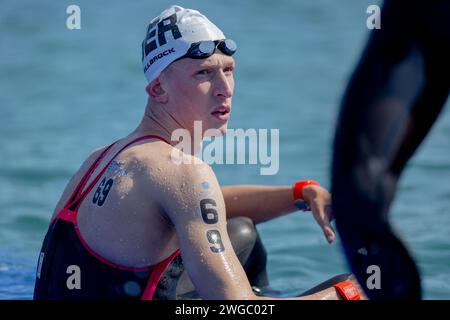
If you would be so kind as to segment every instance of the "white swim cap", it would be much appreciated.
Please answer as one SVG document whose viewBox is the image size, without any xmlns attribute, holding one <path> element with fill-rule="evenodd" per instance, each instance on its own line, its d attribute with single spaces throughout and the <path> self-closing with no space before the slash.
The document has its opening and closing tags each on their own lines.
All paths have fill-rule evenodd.
<svg viewBox="0 0 450 320">
<path fill-rule="evenodd" d="M 149 82 L 153 81 L 170 63 L 186 54 L 192 43 L 208 40 L 217 40 L 226 39 L 221 30 L 215 25 L 205 16 L 198 11 L 174 5 L 165 10 L 151 21 L 148 27 L 146 36 L 142 44 L 142 61 L 144 69 L 144 73 Z"/>
</svg>

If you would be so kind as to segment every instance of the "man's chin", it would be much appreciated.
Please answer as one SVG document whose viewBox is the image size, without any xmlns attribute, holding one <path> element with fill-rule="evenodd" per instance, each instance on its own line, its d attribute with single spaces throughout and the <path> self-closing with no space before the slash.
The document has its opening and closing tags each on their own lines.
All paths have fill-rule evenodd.
<svg viewBox="0 0 450 320">
<path fill-rule="evenodd" d="M 227 122 L 226 124 L 219 128 L 218 130 L 219 130 L 221 134 L 219 135 L 221 136 L 225 135 L 227 132 Z"/>
</svg>

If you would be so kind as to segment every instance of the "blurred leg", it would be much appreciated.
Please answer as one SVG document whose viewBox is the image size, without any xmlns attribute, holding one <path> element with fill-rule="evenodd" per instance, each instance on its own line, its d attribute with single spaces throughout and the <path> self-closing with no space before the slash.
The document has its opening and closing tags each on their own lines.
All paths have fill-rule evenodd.
<svg viewBox="0 0 450 320">
<path fill-rule="evenodd" d="M 388 219 L 389 207 L 394 197 L 399 177 L 407 162 L 427 134 L 445 103 L 450 89 L 450 48 L 450 1 L 394 1 L 386 0 L 382 12 L 382 29 L 373 31 L 359 63 L 350 81 L 343 100 L 335 136 L 332 185 L 333 207 L 338 231 L 342 239 L 344 250 L 353 272 L 361 284 L 365 284 L 368 276 L 367 267 L 377 264 L 381 271 L 381 290 L 365 290 L 370 299 L 421 299 L 421 288 L 418 270 L 408 251 L 391 229 Z"/>
</svg>

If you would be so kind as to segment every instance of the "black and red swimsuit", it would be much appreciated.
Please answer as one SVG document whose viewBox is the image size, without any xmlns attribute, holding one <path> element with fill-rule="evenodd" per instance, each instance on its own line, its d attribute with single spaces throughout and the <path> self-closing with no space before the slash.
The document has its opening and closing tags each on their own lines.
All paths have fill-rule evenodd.
<svg viewBox="0 0 450 320">
<path fill-rule="evenodd" d="M 86 196 L 98 182 L 114 158 L 129 145 L 145 139 L 159 139 L 169 143 L 159 136 L 150 135 L 140 137 L 128 143 L 119 151 L 114 156 L 83 192 L 82 191 L 97 166 L 114 144 L 107 147 L 95 161 L 81 180 L 67 203 L 51 222 L 40 253 L 36 276 L 34 299 L 142 299 L 146 300 L 155 299 L 176 299 L 176 286 L 181 274 L 184 270 L 179 250 L 177 250 L 166 259 L 154 265 L 142 267 L 132 267 L 122 266 L 109 261 L 93 251 L 84 240 L 79 230 L 77 222 L 77 212 L 82 202 Z M 79 271 L 79 284 L 76 288 L 69 284 L 74 266 Z"/>
</svg>

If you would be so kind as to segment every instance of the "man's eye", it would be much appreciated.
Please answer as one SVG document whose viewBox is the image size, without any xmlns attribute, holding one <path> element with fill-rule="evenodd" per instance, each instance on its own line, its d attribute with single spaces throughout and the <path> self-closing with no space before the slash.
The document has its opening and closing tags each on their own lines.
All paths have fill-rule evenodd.
<svg viewBox="0 0 450 320">
<path fill-rule="evenodd" d="M 228 67 L 224 69 L 224 72 L 227 73 L 231 73 L 235 70 L 234 69 L 233 67 Z"/>
<path fill-rule="evenodd" d="M 199 71 L 198 70 L 197 75 L 206 75 L 210 74 L 210 70 L 208 69 L 203 69 Z"/>
</svg>

